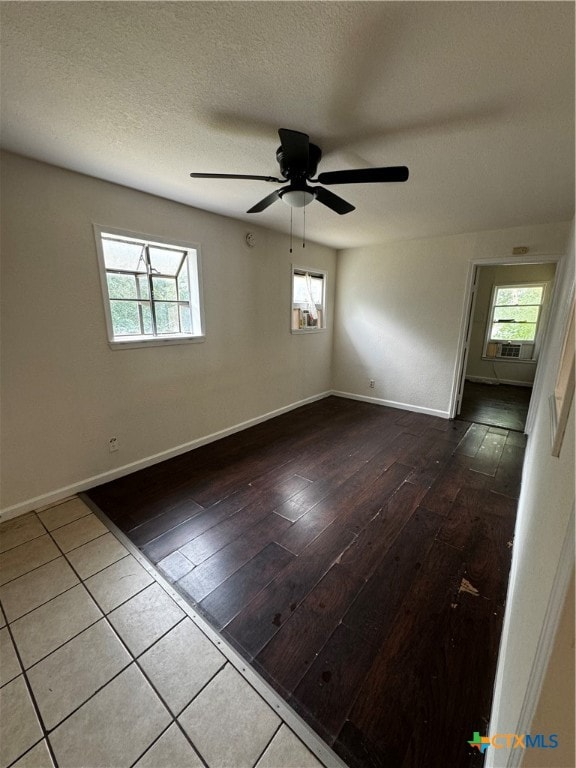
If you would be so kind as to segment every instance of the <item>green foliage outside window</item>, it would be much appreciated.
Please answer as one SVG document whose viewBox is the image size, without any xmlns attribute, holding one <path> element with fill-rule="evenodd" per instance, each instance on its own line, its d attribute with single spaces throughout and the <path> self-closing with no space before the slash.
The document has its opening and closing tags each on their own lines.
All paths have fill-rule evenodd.
<svg viewBox="0 0 576 768">
<path fill-rule="evenodd" d="M 535 340 L 544 290 L 544 286 L 517 286 L 497 287 L 495 294 L 491 322 L 490 341 L 524 341 L 531 342 Z"/>
</svg>

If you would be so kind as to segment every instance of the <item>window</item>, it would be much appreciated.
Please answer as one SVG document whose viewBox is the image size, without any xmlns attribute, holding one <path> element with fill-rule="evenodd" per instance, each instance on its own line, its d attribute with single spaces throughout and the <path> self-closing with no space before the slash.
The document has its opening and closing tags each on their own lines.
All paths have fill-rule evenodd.
<svg viewBox="0 0 576 768">
<path fill-rule="evenodd" d="M 95 227 L 101 271 L 109 339 L 114 344 L 172 343 L 203 339 L 199 253 L 197 247 L 181 243 L 160 241 L 111 229 Z"/>
<path fill-rule="evenodd" d="M 535 351 L 546 287 L 545 283 L 535 284 L 506 285 L 494 286 L 487 330 L 484 356 L 488 358 L 512 359 L 533 361 L 536 357 Z"/>
<path fill-rule="evenodd" d="M 326 273 L 293 267 L 292 272 L 292 315 L 291 326 L 292 332 L 305 332 L 316 331 L 325 329 L 325 291 Z"/>
</svg>

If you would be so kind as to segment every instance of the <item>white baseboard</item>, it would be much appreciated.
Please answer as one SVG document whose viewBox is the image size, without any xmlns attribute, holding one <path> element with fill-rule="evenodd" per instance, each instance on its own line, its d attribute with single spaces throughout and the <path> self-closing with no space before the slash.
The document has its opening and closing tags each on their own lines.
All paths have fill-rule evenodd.
<svg viewBox="0 0 576 768">
<path fill-rule="evenodd" d="M 449 411 L 443 411 L 389 400 L 333 390 L 330 394 L 341 397 L 370 403 L 378 405 L 430 415 L 446 419 L 450 419 Z"/>
<path fill-rule="evenodd" d="M 227 428 L 196 439 L 167 450 L 138 460 L 114 469 L 90 477 L 0 510 L 0 520 L 3 521 L 55 503 L 86 490 L 187 452 L 288 412 L 302 406 L 325 398 L 333 394 L 331 390 L 309 397 Z"/>
<path fill-rule="evenodd" d="M 466 381 L 474 382 L 479 383 L 485 383 L 493 385 L 503 384 L 515 386 L 519 386 L 532 388 L 534 386 L 531 382 L 512 380 L 513 379 L 494 378 L 471 376 L 466 376 Z"/>
</svg>

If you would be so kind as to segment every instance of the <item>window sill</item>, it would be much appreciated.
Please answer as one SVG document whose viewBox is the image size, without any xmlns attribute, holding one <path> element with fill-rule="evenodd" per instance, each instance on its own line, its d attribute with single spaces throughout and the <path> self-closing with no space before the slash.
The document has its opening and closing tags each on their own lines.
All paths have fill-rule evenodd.
<svg viewBox="0 0 576 768">
<path fill-rule="evenodd" d="M 108 342 L 109 347 L 114 350 L 125 349 L 132 349 L 146 347 L 160 346 L 181 344 L 198 343 L 204 342 L 206 338 L 205 334 L 200 336 L 176 336 L 156 337 L 152 338 L 146 337 L 132 337 L 124 341 L 116 339 Z"/>
<path fill-rule="evenodd" d="M 531 364 L 533 365 L 537 363 L 537 359 L 524 359 L 500 357 L 490 357 L 482 356 L 482 360 L 484 361 L 502 363 L 527 364 Z"/>
<path fill-rule="evenodd" d="M 296 335 L 300 334 L 321 333 L 326 331 L 326 328 L 311 327 L 307 328 L 291 328 L 291 333 Z"/>
</svg>

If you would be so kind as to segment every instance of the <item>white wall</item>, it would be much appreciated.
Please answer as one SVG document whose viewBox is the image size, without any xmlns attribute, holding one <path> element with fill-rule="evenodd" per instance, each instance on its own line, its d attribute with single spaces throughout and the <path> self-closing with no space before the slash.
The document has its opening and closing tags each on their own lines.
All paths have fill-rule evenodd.
<svg viewBox="0 0 576 768">
<path fill-rule="evenodd" d="M 463 319 L 464 297 L 470 261 L 511 255 L 513 245 L 529 246 L 531 256 L 565 253 L 570 223 L 562 223 L 382 244 L 339 252 L 334 349 L 334 389 L 362 397 L 372 397 L 386 404 L 448 417 L 452 385 L 454 380 L 459 336 Z M 375 379 L 375 389 L 369 389 L 369 379 Z"/>
<path fill-rule="evenodd" d="M 290 266 L 292 261 L 328 271 L 328 325 L 331 330 L 336 258 L 334 250 L 308 242 L 303 256 L 297 249 L 291 257 L 287 236 L 6 153 L 2 157 L 2 494 L 1 503 L 5 515 L 46 503 L 94 477 L 318 395 L 331 388 L 332 330 L 302 336 L 290 334 Z M 112 351 L 108 345 L 92 223 L 201 244 L 207 340 L 203 343 Z M 243 238 L 249 229 L 257 234 L 257 247 L 248 249 Z M 117 436 L 121 450 L 110 455 L 107 442 L 111 436 Z"/>
<path fill-rule="evenodd" d="M 540 388 L 532 430 L 528 438 L 518 510 L 510 579 L 495 690 L 491 733 L 521 733 L 529 731 L 540 692 L 542 669 L 554 639 L 554 623 L 558 620 L 565 598 L 564 592 L 574 568 L 574 486 L 575 450 L 574 401 L 571 410 L 561 452 L 558 458 L 551 456 L 551 425 L 548 399 L 554 389 L 570 296 L 574 288 L 574 224 L 573 222 L 563 274 L 559 276 L 559 293 L 551 319 L 549 339 L 535 385 L 535 398 Z M 497 768 L 515 764 L 519 756 L 502 749 L 497 752 L 489 749 L 487 765 Z M 549 722 L 550 732 L 558 733 L 558 724 Z M 573 733 L 563 738 L 573 738 Z"/>
<path fill-rule="evenodd" d="M 533 384 L 536 368 L 536 363 L 482 359 L 486 333 L 486 327 L 491 310 L 492 290 L 494 285 L 536 282 L 549 282 L 549 287 L 545 294 L 541 317 L 542 324 L 546 322 L 551 297 L 556 266 L 554 263 L 541 264 L 503 265 L 483 266 L 480 270 L 467 365 L 466 376 L 472 379 L 517 384 Z"/>
<path fill-rule="evenodd" d="M 555 733 L 559 735 L 558 748 L 543 750 L 534 749 L 526 750 L 521 768 L 570 768 L 576 764 L 574 723 L 575 703 L 574 681 L 576 672 L 575 667 L 574 631 L 575 623 L 575 593 L 574 576 L 572 576 L 561 617 L 550 660 L 543 683 L 542 691 L 530 729 L 531 734 L 541 733 L 546 734 Z"/>
</svg>

